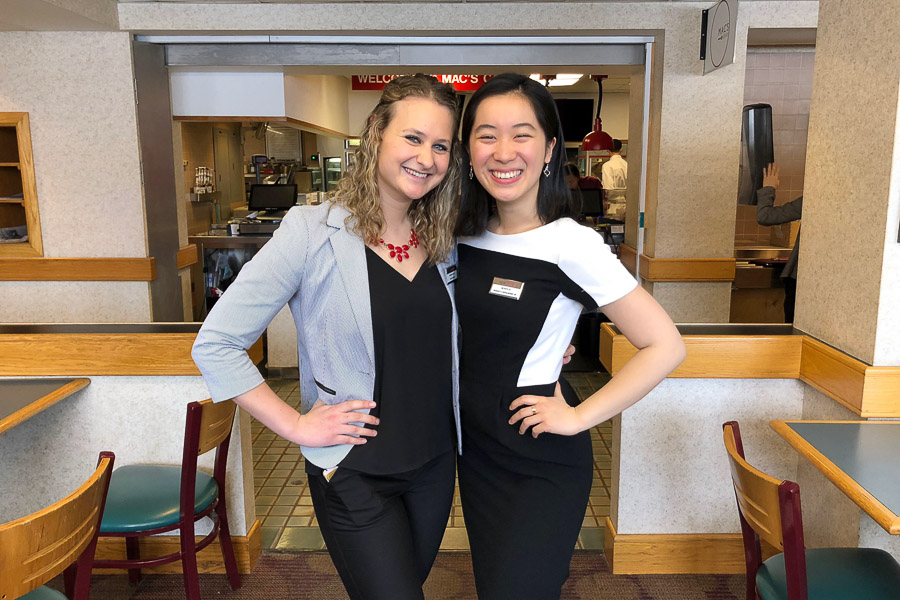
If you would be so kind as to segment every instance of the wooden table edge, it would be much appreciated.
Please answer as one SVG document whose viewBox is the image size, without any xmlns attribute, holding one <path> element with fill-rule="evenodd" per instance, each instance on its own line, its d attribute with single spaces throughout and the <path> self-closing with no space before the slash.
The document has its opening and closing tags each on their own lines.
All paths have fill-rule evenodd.
<svg viewBox="0 0 900 600">
<path fill-rule="evenodd" d="M 885 421 L 881 422 L 859 421 L 836 421 L 772 420 L 769 425 L 804 457 L 808 460 L 852 501 L 890 534 L 895 535 L 900 534 L 900 518 L 873 496 L 869 492 L 809 443 L 806 439 L 791 428 L 789 423 L 853 423 L 892 424 L 897 422 Z"/>
<path fill-rule="evenodd" d="M 12 428 L 30 418 L 85 387 L 90 384 L 90 378 L 76 378 L 64 385 L 13 413 L 0 421 L 0 434 Z"/>
</svg>

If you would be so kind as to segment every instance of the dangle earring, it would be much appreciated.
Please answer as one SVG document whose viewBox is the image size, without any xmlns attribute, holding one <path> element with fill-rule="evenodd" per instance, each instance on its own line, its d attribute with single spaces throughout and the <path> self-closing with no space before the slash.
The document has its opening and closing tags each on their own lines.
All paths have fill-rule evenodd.
<svg viewBox="0 0 900 600">
<path fill-rule="evenodd" d="M 549 178 L 550 174 L 551 174 L 549 166 L 549 162 L 547 163 L 546 163 L 544 168 L 543 171 L 544 176 Z"/>
<path fill-rule="evenodd" d="M 473 167 L 471 164 L 470 167 L 468 175 L 469 180 L 472 180 L 474 176 L 474 172 Z"/>
</svg>

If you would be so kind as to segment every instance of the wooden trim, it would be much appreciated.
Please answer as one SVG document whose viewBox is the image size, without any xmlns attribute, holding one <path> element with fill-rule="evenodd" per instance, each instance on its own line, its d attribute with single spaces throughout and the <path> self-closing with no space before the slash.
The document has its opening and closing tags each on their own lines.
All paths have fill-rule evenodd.
<svg viewBox="0 0 900 600">
<path fill-rule="evenodd" d="M 863 400 L 860 416 L 868 418 L 891 417 L 900 417 L 900 367 L 877 367 L 867 366 L 864 379 L 862 396 Z"/>
<path fill-rule="evenodd" d="M 745 561 L 741 534 L 618 534 L 608 516 L 605 522 L 605 555 L 614 574 L 745 574 Z"/>
<path fill-rule="evenodd" d="M 802 336 L 717 336 L 684 335 L 683 339 L 687 350 L 687 358 L 668 376 L 675 378 L 798 378 L 800 370 Z M 615 375 L 638 350 L 622 334 L 616 334 L 609 323 L 603 323 L 601 328 L 600 361 L 611 375 Z"/>
<path fill-rule="evenodd" d="M 900 367 L 876 367 L 868 365 L 807 335 L 761 336 L 712 336 L 684 335 L 683 339 L 687 350 L 686 359 L 668 376 L 674 378 L 743 378 L 760 379 L 777 378 L 800 379 L 864 418 L 900 418 Z M 638 350 L 622 335 L 616 334 L 608 322 L 601 325 L 599 359 L 610 374 L 615 375 Z"/>
<path fill-rule="evenodd" d="M 156 277 L 155 258 L 0 258 L 0 281 L 153 281 Z"/>
<path fill-rule="evenodd" d="M 188 116 L 181 115 L 172 117 L 174 121 L 199 122 L 261 122 L 282 123 L 287 121 L 286 117 L 282 116 L 204 116 L 194 115 Z"/>
<path fill-rule="evenodd" d="M 199 262 L 199 257 L 198 246 L 195 244 L 189 244 L 180 248 L 176 256 L 177 268 L 179 270 L 190 266 Z"/>
<path fill-rule="evenodd" d="M 23 203 L 26 215 L 26 223 L 28 235 L 28 243 L 0 245 L 0 256 L 13 257 L 43 257 L 42 236 L 41 232 L 38 201 L 35 179 L 34 165 L 29 116 L 27 112 L 0 113 L 0 125 L 7 126 L 15 126 L 18 149 L 18 166 L 22 183 Z M 4 270 L 0 268 L 0 274 Z"/>
<path fill-rule="evenodd" d="M 65 384 L 56 390 L 8 416 L 4 419 L 0 420 L 0 434 L 12 428 L 69 396 L 90 384 L 90 379 L 86 378 L 79 378 Z"/>
<path fill-rule="evenodd" d="M 261 552 L 261 528 L 260 523 L 257 519 L 246 536 L 231 536 L 239 572 L 243 575 L 250 574 L 258 562 Z M 140 549 L 142 557 L 160 556 L 178 551 L 180 547 L 179 536 L 155 536 L 140 538 Z M 225 570 L 218 538 L 197 554 L 198 572 L 206 574 L 224 574 Z M 95 559 L 122 559 L 126 558 L 124 538 L 101 537 L 98 541 Z M 141 569 L 142 573 L 155 574 L 182 574 L 182 563 L 177 561 L 157 567 Z M 124 569 L 93 569 L 95 574 L 115 574 L 124 575 Z M 197 536 L 196 541 L 202 540 L 202 536 Z"/>
<path fill-rule="evenodd" d="M 280 116 L 199 116 L 198 115 L 186 116 L 173 116 L 174 121 L 213 122 L 258 122 L 281 123 L 289 123 L 298 127 L 315 132 L 323 133 L 330 136 L 335 136 L 344 138 L 357 137 L 359 136 L 351 136 L 347 133 L 327 128 L 311 123 L 290 117 Z"/>
<path fill-rule="evenodd" d="M 618 247 L 619 251 L 619 257 L 620 261 L 632 274 L 636 274 L 637 270 L 637 250 L 624 243 L 620 243 Z"/>
<path fill-rule="evenodd" d="M 645 280 L 651 282 L 729 282 L 734 280 L 736 264 L 735 258 L 654 258 L 641 253 L 639 266 L 640 276 Z"/>
<path fill-rule="evenodd" d="M 771 427 L 780 435 L 787 440 L 789 444 L 808 460 L 858 506 L 890 534 L 895 535 L 900 534 L 900 518 L 873 496 L 869 492 L 837 466 L 803 437 L 791 428 L 788 424 L 796 421 L 780 421 L 776 420 L 770 422 Z M 802 421 L 813 423 L 819 422 L 840 423 L 853 423 L 858 421 Z M 867 422 L 868 423 L 890 425 L 896 426 L 896 422 L 881 422 Z"/>
<path fill-rule="evenodd" d="M 349 137 L 348 133 L 330 129 L 314 124 L 289 117 L 287 117 L 285 121 L 300 127 L 333 136 L 345 138 Z"/>
<path fill-rule="evenodd" d="M 196 333 L 166 333 L 162 334 L 12 334 L 0 335 L 0 376 L 24 377 L 35 376 L 134 376 L 140 375 L 167 376 L 196 376 L 201 374 L 191 358 L 191 349 L 196 337 Z M 255 365 L 262 361 L 262 341 L 260 337 L 248 352 Z"/>
<path fill-rule="evenodd" d="M 803 354 L 801 362 L 800 375 L 801 380 L 822 392 L 856 413 L 861 414 L 863 401 L 862 394 L 865 378 L 865 364 L 817 340 L 805 337 L 803 344 Z"/>
</svg>

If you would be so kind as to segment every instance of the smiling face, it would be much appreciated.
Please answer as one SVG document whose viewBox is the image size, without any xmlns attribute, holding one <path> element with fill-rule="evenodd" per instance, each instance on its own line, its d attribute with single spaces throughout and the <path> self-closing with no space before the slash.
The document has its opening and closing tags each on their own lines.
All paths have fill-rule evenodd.
<svg viewBox="0 0 900 600">
<path fill-rule="evenodd" d="M 391 118 L 384 130 L 379 148 L 376 178 L 382 200 L 388 199 L 406 204 L 422 197 L 437 186 L 446 175 L 449 167 L 451 145 L 453 137 L 453 116 L 450 110 L 430 98 L 408 97 L 393 104 Z"/>
<path fill-rule="evenodd" d="M 477 108 L 468 145 L 472 167 L 478 180 L 488 193 L 500 204 L 537 204 L 538 191 L 544 165 L 549 162 L 556 142 L 555 138 L 548 140 L 540 126 L 530 102 L 522 94 L 512 93 L 485 98 Z"/>
</svg>

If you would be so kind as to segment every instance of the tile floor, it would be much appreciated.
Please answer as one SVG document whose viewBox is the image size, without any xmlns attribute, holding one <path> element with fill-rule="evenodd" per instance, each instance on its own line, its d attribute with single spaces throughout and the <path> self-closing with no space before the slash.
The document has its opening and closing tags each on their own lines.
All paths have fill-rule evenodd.
<svg viewBox="0 0 900 600">
<path fill-rule="evenodd" d="M 286 551 L 324 550 L 324 542 L 318 527 L 308 489 L 304 465 L 299 448 L 278 437 L 253 419 L 252 430 L 257 517 L 261 523 L 262 545 L 265 550 Z M 577 549 L 602 549 L 604 537 L 604 519 L 609 513 L 610 458 L 612 428 L 607 421 L 591 431 L 594 452 L 595 476 L 582 531 L 577 544 Z M 452 511 L 441 547 L 442 550 L 467 550 L 468 546 L 458 488 L 454 496 Z M 603 385 L 610 377 L 605 373 L 586 373 L 566 372 L 565 376 L 582 398 Z M 288 403 L 298 407 L 300 400 L 298 381 L 285 379 L 273 379 L 268 382 L 274 391 Z"/>
</svg>

